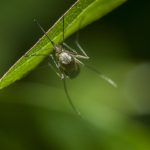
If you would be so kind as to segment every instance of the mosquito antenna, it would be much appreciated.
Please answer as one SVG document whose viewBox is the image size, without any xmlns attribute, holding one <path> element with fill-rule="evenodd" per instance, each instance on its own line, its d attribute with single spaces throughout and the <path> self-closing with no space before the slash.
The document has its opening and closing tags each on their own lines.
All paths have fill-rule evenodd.
<svg viewBox="0 0 150 150">
<path fill-rule="evenodd" d="M 65 31 L 64 26 L 64 15 L 62 18 L 63 24 L 62 28 L 63 26 L 63 36 L 62 39 L 63 37 L 62 42 L 63 44 L 65 36 L 64 33 L 64 29 Z"/>
<path fill-rule="evenodd" d="M 34 23 L 35 21 L 36 23 L 41 30 L 46 36 L 49 40 L 53 46 L 54 48 L 55 44 L 50 38 L 47 34 L 46 32 L 40 24 L 36 19 L 34 19 Z"/>
<path fill-rule="evenodd" d="M 80 116 L 81 116 L 81 114 L 77 109 L 73 103 L 71 98 L 68 92 L 67 86 L 66 83 L 66 79 L 64 78 L 63 80 L 63 84 L 65 92 L 66 95 L 69 102 L 69 103 L 75 112 Z"/>
<path fill-rule="evenodd" d="M 86 16 L 82 17 L 78 25 L 78 29 L 76 33 L 76 43 L 80 42 L 79 41 L 79 32 L 81 28 L 82 22 L 84 21 L 85 17 Z"/>
<path fill-rule="evenodd" d="M 75 40 L 76 44 L 79 40 L 79 33 L 82 20 L 79 22 L 77 33 L 76 31 L 76 42 Z"/>
<path fill-rule="evenodd" d="M 100 72 L 94 68 L 90 66 L 86 65 L 84 66 L 86 67 L 90 70 L 96 73 L 98 76 L 106 81 L 111 85 L 116 88 L 117 88 L 117 84 L 111 79 Z"/>
</svg>

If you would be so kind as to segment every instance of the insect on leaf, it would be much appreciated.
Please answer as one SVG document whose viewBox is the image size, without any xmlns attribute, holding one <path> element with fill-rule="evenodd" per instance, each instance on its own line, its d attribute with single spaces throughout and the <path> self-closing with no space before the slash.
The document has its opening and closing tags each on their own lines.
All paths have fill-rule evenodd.
<svg viewBox="0 0 150 150">
<path fill-rule="evenodd" d="M 65 38 L 67 38 L 68 37 L 79 29 L 79 25 L 80 23 L 80 28 L 84 28 L 83 27 L 102 17 L 120 5 L 126 1 L 127 0 L 79 0 L 69 8 L 67 12 L 63 15 L 65 19 L 65 26 L 64 24 L 65 30 Z M 45 57 L 25 57 L 25 55 L 24 55 L 6 72 L 0 80 L 0 89 L 2 89 L 7 86 L 20 79 L 26 74 L 37 66 L 44 58 Z M 39 54 L 50 54 L 52 51 L 53 47 L 45 35 L 43 35 L 43 37 L 28 51 L 27 51 L 26 55 Z M 63 34 L 62 27 L 62 16 L 47 32 L 48 35 L 51 39 L 53 41 L 57 44 L 61 42 L 62 38 L 62 32 Z M 81 22 L 82 19 L 82 24 Z"/>
</svg>

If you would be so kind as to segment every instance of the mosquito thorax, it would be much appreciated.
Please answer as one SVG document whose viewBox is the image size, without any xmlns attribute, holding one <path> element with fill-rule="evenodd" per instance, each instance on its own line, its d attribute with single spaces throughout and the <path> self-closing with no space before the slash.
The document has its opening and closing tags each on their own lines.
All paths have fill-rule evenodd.
<svg viewBox="0 0 150 150">
<path fill-rule="evenodd" d="M 70 64 L 73 59 L 71 55 L 68 53 L 64 51 L 60 53 L 59 56 L 59 61 L 60 63 L 65 65 Z"/>
</svg>

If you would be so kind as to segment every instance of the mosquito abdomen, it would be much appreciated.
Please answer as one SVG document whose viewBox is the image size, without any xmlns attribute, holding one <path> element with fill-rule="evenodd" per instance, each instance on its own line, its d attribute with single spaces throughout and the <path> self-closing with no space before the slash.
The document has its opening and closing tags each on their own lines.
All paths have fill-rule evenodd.
<svg viewBox="0 0 150 150">
<path fill-rule="evenodd" d="M 80 72 L 80 68 L 79 65 L 73 62 L 72 63 L 65 65 L 64 64 L 61 68 L 65 75 L 69 77 L 71 79 L 75 78 L 76 77 L 77 77 Z"/>
</svg>

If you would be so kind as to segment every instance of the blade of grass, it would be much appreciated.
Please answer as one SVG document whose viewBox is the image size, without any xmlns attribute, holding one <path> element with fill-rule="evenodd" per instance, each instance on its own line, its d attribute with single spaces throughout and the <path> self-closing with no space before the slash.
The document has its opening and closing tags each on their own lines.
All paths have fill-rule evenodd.
<svg viewBox="0 0 150 150">
<path fill-rule="evenodd" d="M 82 28 L 87 25 L 100 18 L 108 13 L 112 10 L 120 5 L 126 1 L 127 0 L 78 0 L 75 4 L 70 7 L 68 11 L 64 14 L 65 18 L 65 38 L 69 37 L 72 34 L 78 30 L 80 23 L 80 28 Z M 39 64 L 44 58 L 45 57 L 28 57 L 22 56 L 4 75 L 0 80 L 0 89 L 2 89 L 7 86 L 20 79 Z M 51 44 L 45 35 L 25 54 L 30 55 L 37 53 L 35 54 L 49 54 L 52 52 L 52 48 L 53 48 Z M 57 44 L 61 42 L 62 38 L 62 16 L 48 31 L 47 33 L 50 38 Z M 82 24 L 81 22 L 82 19 Z"/>
</svg>

